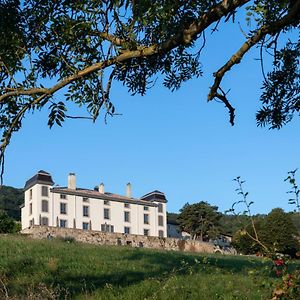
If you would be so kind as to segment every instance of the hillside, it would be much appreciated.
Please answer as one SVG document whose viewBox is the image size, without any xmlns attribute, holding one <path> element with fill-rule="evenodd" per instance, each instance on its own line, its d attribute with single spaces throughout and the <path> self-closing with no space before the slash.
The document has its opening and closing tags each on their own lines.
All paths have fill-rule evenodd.
<svg viewBox="0 0 300 300">
<path fill-rule="evenodd" d="M 175 252 L 164 252 L 140 248 L 109 246 L 98 246 L 69 242 L 61 240 L 31 240 L 21 236 L 0 236 L 0 253 L 4 254 L 0 260 L 0 283 L 0 300 L 6 296 L 12 299 L 124 299 L 162 299 L 166 300 L 189 299 L 269 299 L 278 279 L 274 278 L 274 272 L 270 268 L 270 262 L 256 257 L 227 256 L 190 254 Z M 300 267 L 294 264 L 292 268 Z"/>
<path fill-rule="evenodd" d="M 16 188 L 8 186 L 2 186 L 0 190 L 0 211 L 4 211 L 10 216 L 16 220 L 20 220 L 21 215 L 20 212 L 20 207 L 19 207 L 24 201 L 23 190 L 21 189 Z"/>
</svg>

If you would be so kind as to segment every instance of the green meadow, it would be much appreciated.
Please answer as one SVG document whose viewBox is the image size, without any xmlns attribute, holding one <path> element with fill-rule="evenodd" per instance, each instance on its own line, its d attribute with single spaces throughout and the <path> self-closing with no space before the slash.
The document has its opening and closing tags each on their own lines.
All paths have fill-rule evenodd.
<svg viewBox="0 0 300 300">
<path fill-rule="evenodd" d="M 262 299 L 270 299 L 272 291 L 278 282 L 271 269 L 271 263 L 264 259 L 252 257 L 213 255 L 175 252 L 170 252 L 120 246 L 120 247 L 97 246 L 71 242 L 56 239 L 52 240 L 32 240 L 22 236 L 5 235 L 0 237 L 0 299 L 128 299 Z M 295 268 L 300 266 L 295 263 L 290 267 Z"/>
</svg>

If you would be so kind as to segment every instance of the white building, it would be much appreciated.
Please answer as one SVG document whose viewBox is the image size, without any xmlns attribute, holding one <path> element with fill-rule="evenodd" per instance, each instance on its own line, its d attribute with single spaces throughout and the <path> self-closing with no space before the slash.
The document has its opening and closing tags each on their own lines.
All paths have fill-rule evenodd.
<svg viewBox="0 0 300 300">
<path fill-rule="evenodd" d="M 21 210 L 22 229 L 35 225 L 61 227 L 132 234 L 167 237 L 167 229 L 166 206 L 167 201 L 165 195 L 157 190 L 147 194 L 139 198 L 133 198 L 131 194 L 131 186 L 129 182 L 126 187 L 126 196 L 119 195 L 105 192 L 103 182 L 93 190 L 85 189 L 76 187 L 76 178 L 74 173 L 68 174 L 68 187 L 54 187 L 54 183 L 50 174 L 44 171 L 40 171 L 27 181 L 24 188 L 25 196 L 25 200 L 24 205 Z"/>
</svg>

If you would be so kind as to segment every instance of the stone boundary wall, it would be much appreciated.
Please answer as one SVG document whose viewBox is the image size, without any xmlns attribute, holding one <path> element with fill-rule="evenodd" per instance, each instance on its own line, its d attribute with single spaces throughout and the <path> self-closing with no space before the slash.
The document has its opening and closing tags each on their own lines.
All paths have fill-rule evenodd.
<svg viewBox="0 0 300 300">
<path fill-rule="evenodd" d="M 211 243 L 188 240 L 182 240 L 174 238 L 163 238 L 147 236 L 136 235 L 117 233 L 110 233 L 98 231 L 75 229 L 40 226 L 35 225 L 29 228 L 22 230 L 22 234 L 26 234 L 35 239 L 44 239 L 53 237 L 56 238 L 74 238 L 75 241 L 97 245 L 125 245 L 135 247 L 143 247 L 147 248 L 169 250 L 195 252 L 214 253 L 215 249 L 214 245 Z"/>
</svg>

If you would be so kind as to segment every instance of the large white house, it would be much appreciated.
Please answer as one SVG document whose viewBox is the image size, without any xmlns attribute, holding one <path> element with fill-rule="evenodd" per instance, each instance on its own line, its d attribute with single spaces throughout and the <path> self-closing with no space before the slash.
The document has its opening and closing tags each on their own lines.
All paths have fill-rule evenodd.
<svg viewBox="0 0 300 300">
<path fill-rule="evenodd" d="M 74 173 L 70 173 L 68 177 L 68 187 L 63 187 L 55 186 L 50 174 L 41 170 L 26 182 L 24 189 L 25 195 L 25 200 L 24 205 L 21 210 L 22 229 L 35 225 L 60 227 L 121 233 L 165 237 L 167 236 L 166 199 L 165 195 L 161 192 L 156 190 L 145 195 L 140 198 L 133 198 L 131 194 L 131 187 L 130 183 L 126 184 L 126 196 L 105 192 L 103 182 L 93 190 L 80 188 L 76 187 L 76 178 Z"/>
</svg>

